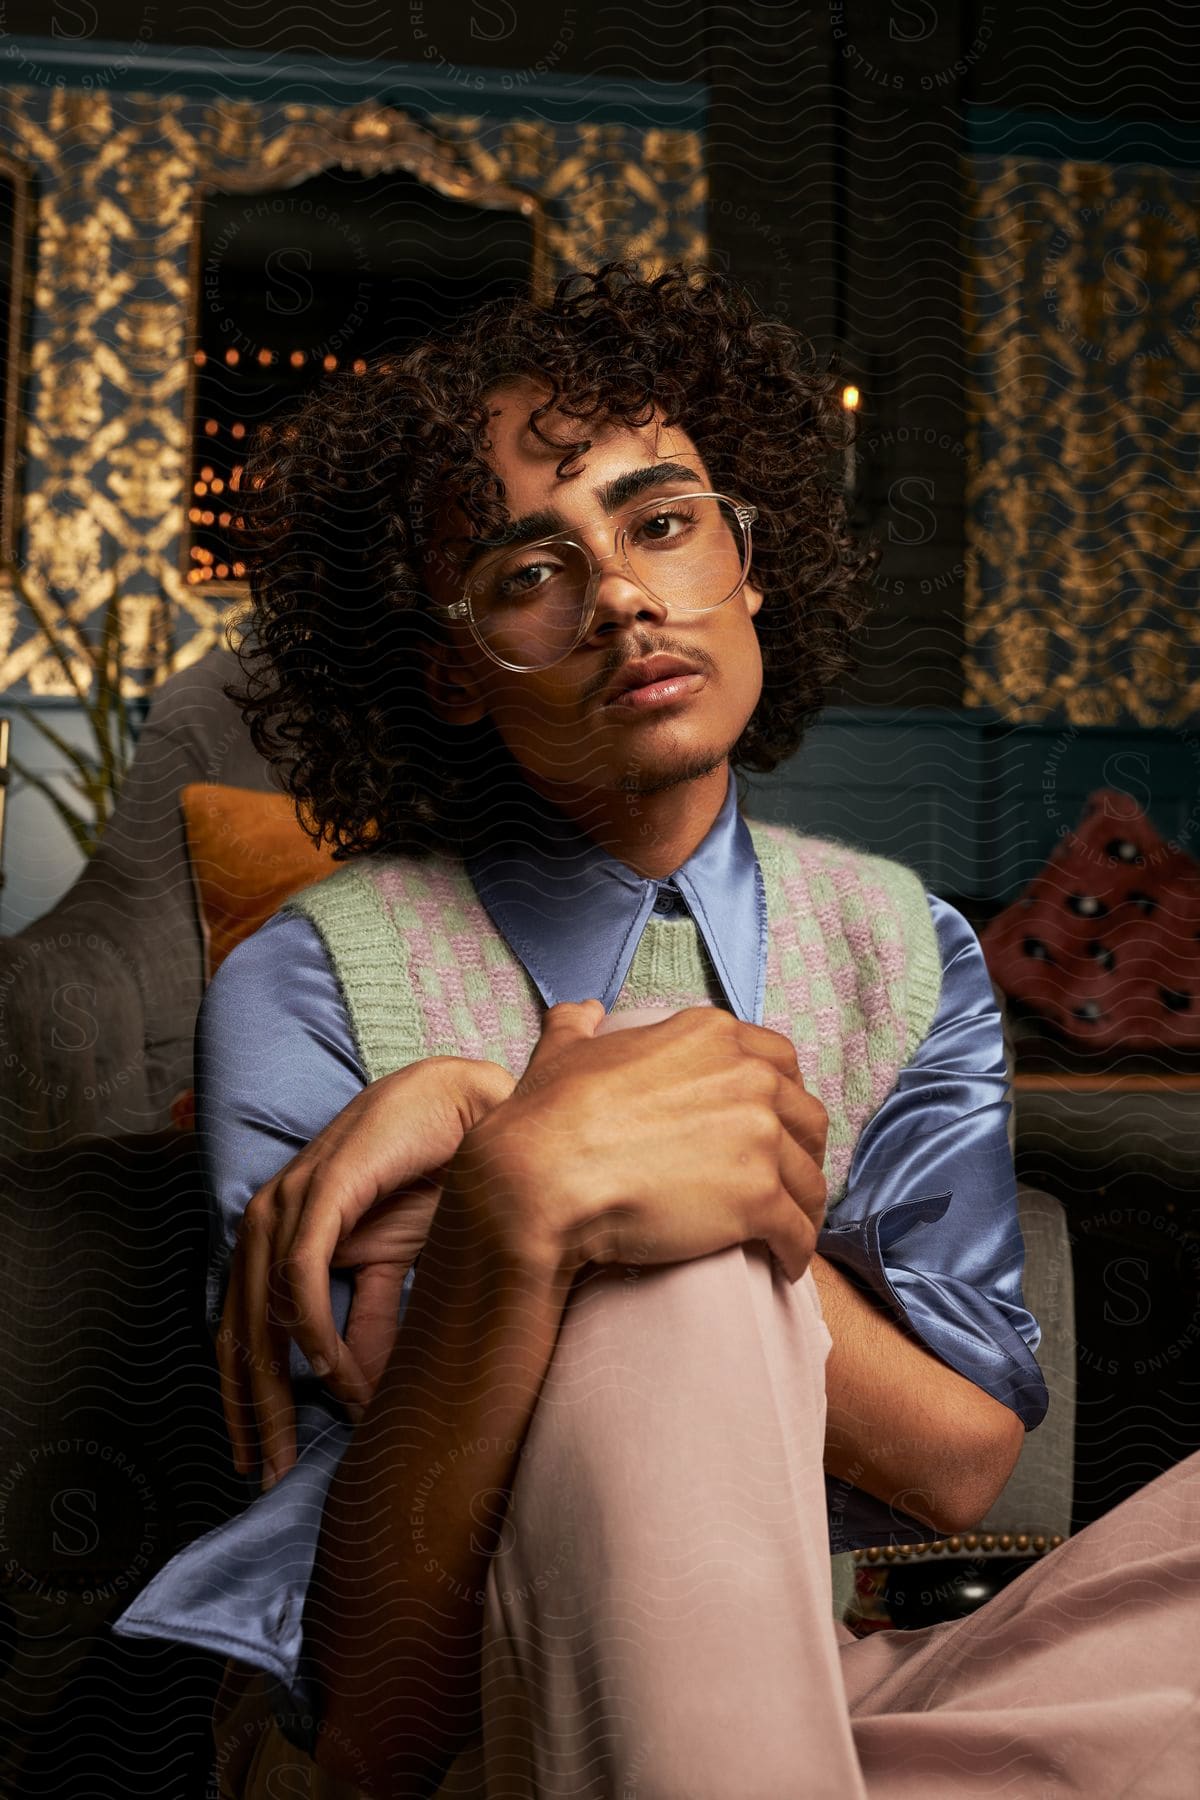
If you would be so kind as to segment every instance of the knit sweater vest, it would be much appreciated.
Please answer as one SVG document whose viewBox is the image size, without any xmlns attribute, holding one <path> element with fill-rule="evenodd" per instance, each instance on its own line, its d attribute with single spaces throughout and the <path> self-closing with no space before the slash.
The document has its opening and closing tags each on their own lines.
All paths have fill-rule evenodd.
<svg viewBox="0 0 1200 1800">
<path fill-rule="evenodd" d="M 793 1041 L 805 1085 L 825 1106 L 830 1121 L 824 1171 L 830 1210 L 842 1199 L 856 1141 L 931 1026 L 940 994 L 941 968 L 936 936 L 922 881 L 905 865 L 783 827 L 747 821 L 763 878 L 767 907 L 768 944 L 763 1023 Z M 442 1054 L 495 1061 L 520 1076 L 536 1044 L 545 1007 L 531 978 L 491 921 L 461 860 L 446 856 L 364 855 L 290 898 L 283 909 L 307 916 L 323 940 L 345 1001 L 361 1064 L 370 1082 L 420 1059 Z M 651 915 L 613 1011 L 727 1002 L 693 919 Z"/>
</svg>

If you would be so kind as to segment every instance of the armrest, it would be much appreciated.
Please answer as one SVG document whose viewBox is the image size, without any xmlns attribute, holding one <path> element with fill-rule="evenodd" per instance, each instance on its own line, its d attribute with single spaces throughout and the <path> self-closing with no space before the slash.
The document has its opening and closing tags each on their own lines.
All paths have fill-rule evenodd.
<svg viewBox="0 0 1200 1800">
<path fill-rule="evenodd" d="M 1020 1225 L 1027 1249 L 1023 1285 L 1027 1305 L 1041 1326 L 1042 1339 L 1035 1353 L 1050 1394 L 1050 1406 L 1043 1423 L 1027 1435 L 1010 1479 L 980 1526 L 984 1532 L 1031 1532 L 1049 1537 L 1070 1535 L 1073 1506 L 1077 1383 L 1074 1285 L 1067 1217 L 1061 1202 L 1043 1191 L 1019 1182 L 1017 1191 Z"/>
<path fill-rule="evenodd" d="M 147 1097 L 144 1005 L 138 968 L 130 949 L 101 925 L 90 909 L 66 910 L 61 906 L 19 936 L 0 939 L 0 1138 L 8 1152 L 38 1151 L 66 1145 L 82 1135 L 104 1136 L 152 1129 L 152 1110 Z"/>
<path fill-rule="evenodd" d="M 1041 1326 L 1042 1335 L 1036 1356 L 1050 1394 L 1050 1408 L 1042 1423 L 1026 1435 L 1014 1470 L 997 1500 L 973 1533 L 964 1534 L 959 1554 L 976 1561 L 1025 1555 L 1038 1556 L 1070 1534 L 1074 1493 L 1076 1366 L 1074 1285 L 1066 1213 L 1061 1203 L 1049 1194 L 1018 1182 L 1017 1193 L 1020 1224 L 1026 1247 L 1023 1287 L 1026 1302 Z M 856 1570 L 864 1560 L 896 1557 L 945 1563 L 951 1552 L 943 1539 L 934 1551 L 915 1547 L 900 1552 L 852 1551 L 831 1558 L 834 1619 L 844 1619 L 854 1600 Z"/>
<path fill-rule="evenodd" d="M 275 785 L 271 769 L 255 753 L 238 709 L 223 694 L 223 684 L 239 675 L 232 653 L 218 648 L 156 689 L 116 803 L 96 852 L 56 908 L 16 938 L 0 940 L 0 1114 L 9 1144 L 41 1149 L 81 1134 L 126 1135 L 170 1127 L 172 1100 L 191 1083 L 195 1023 L 203 988 L 203 948 L 179 803 L 180 787 L 197 780 L 268 789 Z"/>
</svg>

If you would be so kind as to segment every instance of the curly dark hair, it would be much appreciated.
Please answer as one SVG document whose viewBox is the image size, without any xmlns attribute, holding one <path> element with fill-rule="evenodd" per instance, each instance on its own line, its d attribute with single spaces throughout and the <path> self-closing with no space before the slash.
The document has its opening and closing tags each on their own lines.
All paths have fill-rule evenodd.
<svg viewBox="0 0 1200 1800">
<path fill-rule="evenodd" d="M 855 639 L 867 615 L 877 550 L 852 539 L 838 476 L 849 429 L 835 354 L 820 369 L 814 348 L 797 330 L 764 314 L 742 286 L 708 265 L 678 263 L 649 279 L 627 260 L 563 278 L 549 303 L 510 297 L 485 303 L 455 327 L 359 374 L 331 379 L 281 422 L 262 430 L 241 477 L 236 542 L 249 571 L 252 605 L 236 650 L 247 685 L 224 689 L 240 706 L 257 750 L 276 766 L 314 843 L 328 842 L 337 861 L 369 850 L 467 853 L 503 782 L 520 786 L 515 764 L 488 720 L 471 727 L 443 724 L 429 705 L 421 671 L 442 625 L 422 579 L 447 508 L 457 502 L 477 536 L 497 536 L 505 521 L 503 485 L 483 457 L 490 391 L 510 377 L 541 377 L 551 396 L 529 416 L 534 433 L 564 451 L 559 476 L 591 447 L 587 434 L 561 445 L 540 427 L 551 406 L 580 421 L 645 425 L 658 408 L 666 426 L 681 425 L 701 452 L 715 487 L 756 505 L 753 579 L 764 600 L 755 622 L 764 664 L 763 694 L 729 758 L 735 770 L 768 771 L 795 751 L 835 683 L 855 665 Z"/>
</svg>

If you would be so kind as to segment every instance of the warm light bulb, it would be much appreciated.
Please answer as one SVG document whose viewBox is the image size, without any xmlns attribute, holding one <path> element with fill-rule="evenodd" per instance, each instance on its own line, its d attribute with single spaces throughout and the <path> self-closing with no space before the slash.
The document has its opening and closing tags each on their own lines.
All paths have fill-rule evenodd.
<svg viewBox="0 0 1200 1800">
<path fill-rule="evenodd" d="M 306 359 L 304 351 L 299 350 L 294 350 L 290 355 L 289 359 L 291 366 L 297 368 L 302 367 Z"/>
<path fill-rule="evenodd" d="M 856 410 L 860 404 L 861 397 L 859 387 L 852 385 L 848 385 L 843 389 L 842 402 L 846 410 Z"/>
<path fill-rule="evenodd" d="M 235 348 L 229 348 L 225 354 L 225 361 L 228 366 L 237 366 L 240 361 L 240 352 Z"/>
</svg>

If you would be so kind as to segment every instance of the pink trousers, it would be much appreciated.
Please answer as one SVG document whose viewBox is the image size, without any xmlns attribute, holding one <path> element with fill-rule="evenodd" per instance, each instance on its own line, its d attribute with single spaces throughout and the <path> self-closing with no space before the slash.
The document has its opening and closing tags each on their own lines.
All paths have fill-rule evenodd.
<svg viewBox="0 0 1200 1800">
<path fill-rule="evenodd" d="M 680 1265 L 585 1271 L 573 1289 L 512 1487 L 506 1527 L 487 1579 L 481 1741 L 459 1754 L 437 1800 L 930 1800 L 1002 1795 L 1017 1800 L 1184 1800 L 1200 1791 L 1200 1455 L 1189 1458 L 1038 1562 L 977 1613 L 951 1623 L 857 1639 L 834 1622 L 822 1464 L 828 1336 L 811 1272 L 793 1286 L 766 1250 L 749 1244 Z M 221 1794 L 257 1800 L 283 1793 L 350 1800 L 359 1790 L 334 1781 L 270 1726 L 249 1732 L 256 1679 L 232 1666 L 215 1725 Z"/>
<path fill-rule="evenodd" d="M 574 1289 L 513 1485 L 507 1531 L 487 1583 L 482 1743 L 456 1763 L 442 1795 L 521 1800 L 917 1800 L 999 1794 L 1026 1800 L 1085 1794 L 1097 1800 L 1184 1800 L 1200 1790 L 1200 1456 L 1190 1457 L 1032 1567 L 975 1615 L 918 1631 L 877 1633 L 860 1641 L 833 1620 L 823 1467 L 827 1334 L 811 1273 L 793 1286 L 765 1249 L 746 1245 L 689 1263 L 637 1270 L 588 1270 Z"/>
</svg>

